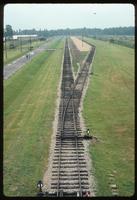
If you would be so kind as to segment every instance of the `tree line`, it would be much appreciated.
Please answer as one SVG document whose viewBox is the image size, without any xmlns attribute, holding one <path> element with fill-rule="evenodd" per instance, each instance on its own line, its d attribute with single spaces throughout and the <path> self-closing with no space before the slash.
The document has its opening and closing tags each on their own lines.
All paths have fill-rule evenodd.
<svg viewBox="0 0 137 200">
<path fill-rule="evenodd" d="M 131 26 L 129 27 L 122 27 L 106 28 L 102 29 L 98 28 L 80 28 L 72 29 L 68 28 L 64 29 L 51 30 L 43 29 L 38 30 L 34 29 L 28 29 L 20 30 L 22 29 L 17 30 L 13 30 L 11 25 L 6 25 L 6 27 L 4 30 L 4 36 L 8 37 L 12 37 L 12 35 L 29 35 L 36 34 L 40 37 L 48 37 L 66 35 L 78 35 L 87 36 L 94 35 L 92 36 L 105 35 L 126 35 L 133 36 L 135 33 L 135 28 Z"/>
</svg>

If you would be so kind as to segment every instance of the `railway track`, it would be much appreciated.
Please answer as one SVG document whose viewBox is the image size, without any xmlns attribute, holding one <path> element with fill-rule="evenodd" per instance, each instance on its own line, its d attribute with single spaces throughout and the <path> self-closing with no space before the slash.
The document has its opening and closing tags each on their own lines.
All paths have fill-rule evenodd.
<svg viewBox="0 0 137 200">
<path fill-rule="evenodd" d="M 61 99 L 59 107 L 58 126 L 56 137 L 56 141 L 54 149 L 52 164 L 52 173 L 50 187 L 50 192 L 56 196 L 84 196 L 85 192 L 90 193 L 89 177 L 85 155 L 85 148 L 82 137 L 80 137 L 82 133 L 81 126 L 80 128 L 79 109 L 80 101 L 85 82 L 89 71 L 90 64 L 92 61 L 95 49 L 94 50 L 93 46 L 87 57 L 85 64 L 81 68 L 80 72 L 78 75 L 76 80 L 74 81 L 71 63 L 69 46 L 68 43 L 68 39 L 66 39 L 65 45 L 63 67 L 62 79 L 61 92 Z"/>
</svg>

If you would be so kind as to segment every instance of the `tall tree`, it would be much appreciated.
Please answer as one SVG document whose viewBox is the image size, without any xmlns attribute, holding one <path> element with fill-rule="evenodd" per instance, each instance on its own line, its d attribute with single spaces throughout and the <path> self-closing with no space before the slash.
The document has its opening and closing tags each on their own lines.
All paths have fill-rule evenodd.
<svg viewBox="0 0 137 200">
<path fill-rule="evenodd" d="M 6 25 L 5 32 L 5 37 L 10 38 L 12 38 L 13 34 L 12 26 L 10 25 Z"/>
<path fill-rule="evenodd" d="M 20 30 L 19 34 L 36 34 L 41 37 L 49 37 L 59 35 L 82 35 L 83 32 L 83 36 L 88 36 L 93 35 L 91 36 L 108 35 L 134 35 L 135 29 L 135 27 L 116 27 L 100 29 L 101 28 L 89 28 L 83 27 L 85 28 L 77 28 L 73 29 L 67 28 L 65 29 L 49 30 L 46 29 L 42 30 L 41 29 L 37 31 L 38 30 L 33 29 L 29 30 Z M 17 31 L 16 33 L 18 33 Z"/>
</svg>

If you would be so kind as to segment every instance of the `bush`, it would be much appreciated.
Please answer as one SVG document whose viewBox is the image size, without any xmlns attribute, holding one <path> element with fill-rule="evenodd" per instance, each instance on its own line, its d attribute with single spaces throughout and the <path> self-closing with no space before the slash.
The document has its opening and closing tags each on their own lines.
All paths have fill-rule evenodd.
<svg viewBox="0 0 137 200">
<path fill-rule="evenodd" d="M 9 49 L 14 49 L 15 47 L 15 45 L 14 44 L 10 44 L 9 47 Z"/>
<path fill-rule="evenodd" d="M 112 37 L 109 41 L 110 43 L 114 43 L 114 39 Z"/>
</svg>

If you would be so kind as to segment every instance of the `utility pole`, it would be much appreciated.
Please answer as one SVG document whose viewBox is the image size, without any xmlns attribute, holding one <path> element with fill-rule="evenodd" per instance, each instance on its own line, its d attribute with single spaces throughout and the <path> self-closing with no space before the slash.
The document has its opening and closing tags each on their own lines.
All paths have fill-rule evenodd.
<svg viewBox="0 0 137 200">
<path fill-rule="evenodd" d="M 15 48 L 15 43 L 13 37 L 12 40 L 13 48 Z"/>
<path fill-rule="evenodd" d="M 7 43 L 6 37 L 5 35 L 5 57 L 7 60 L 7 46 L 6 41 Z"/>
<path fill-rule="evenodd" d="M 82 33 L 82 48 L 83 46 L 83 31 Z"/>
<path fill-rule="evenodd" d="M 31 35 L 30 37 L 30 51 L 31 49 Z"/>
<path fill-rule="evenodd" d="M 22 38 L 20 36 L 20 49 L 22 53 Z"/>
<path fill-rule="evenodd" d="M 84 34 L 84 29 L 83 27 L 82 34 L 82 48 L 83 46 Z"/>
</svg>

